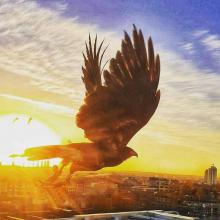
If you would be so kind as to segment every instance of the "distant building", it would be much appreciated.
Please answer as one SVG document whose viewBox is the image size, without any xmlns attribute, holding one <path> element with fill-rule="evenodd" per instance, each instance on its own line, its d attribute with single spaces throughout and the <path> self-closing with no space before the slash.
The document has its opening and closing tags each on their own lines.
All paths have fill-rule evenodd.
<svg viewBox="0 0 220 220">
<path fill-rule="evenodd" d="M 208 169 L 206 169 L 204 175 L 204 182 L 207 183 L 208 183 Z"/>
<path fill-rule="evenodd" d="M 168 179 L 160 177 L 149 177 L 148 182 L 148 187 L 155 190 L 167 190 L 170 182 Z"/>
<path fill-rule="evenodd" d="M 204 178 L 204 182 L 208 184 L 209 185 L 215 185 L 217 182 L 217 169 L 214 165 L 214 163 L 211 167 L 205 170 Z"/>
</svg>

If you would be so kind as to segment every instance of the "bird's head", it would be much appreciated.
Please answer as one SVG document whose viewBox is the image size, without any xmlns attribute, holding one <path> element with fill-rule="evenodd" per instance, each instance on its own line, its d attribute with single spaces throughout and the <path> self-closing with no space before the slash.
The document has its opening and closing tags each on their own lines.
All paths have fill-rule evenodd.
<svg viewBox="0 0 220 220">
<path fill-rule="evenodd" d="M 138 157 L 137 151 L 136 153 L 132 148 L 126 146 L 124 149 L 123 156 L 124 154 L 125 159 L 127 159 L 133 156 Z"/>
</svg>

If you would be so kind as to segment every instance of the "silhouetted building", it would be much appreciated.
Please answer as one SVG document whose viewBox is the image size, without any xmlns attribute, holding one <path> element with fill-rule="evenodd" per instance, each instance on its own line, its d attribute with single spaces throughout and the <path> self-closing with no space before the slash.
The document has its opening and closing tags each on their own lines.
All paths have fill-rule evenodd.
<svg viewBox="0 0 220 220">
<path fill-rule="evenodd" d="M 170 182 L 168 179 L 159 177 L 150 177 L 148 181 L 148 187 L 152 189 L 159 190 L 159 191 L 162 190 L 167 190 Z"/>
<path fill-rule="evenodd" d="M 214 165 L 214 163 L 211 167 L 205 170 L 204 178 L 204 182 L 208 184 L 209 185 L 215 185 L 217 182 L 217 169 Z"/>
</svg>

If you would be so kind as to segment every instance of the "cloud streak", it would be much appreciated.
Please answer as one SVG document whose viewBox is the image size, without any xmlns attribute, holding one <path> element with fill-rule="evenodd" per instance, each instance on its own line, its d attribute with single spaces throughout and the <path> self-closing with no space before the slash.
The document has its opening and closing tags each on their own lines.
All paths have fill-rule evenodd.
<svg viewBox="0 0 220 220">
<path fill-rule="evenodd" d="M 65 106 L 59 105 L 52 103 L 45 102 L 33 100 L 31 99 L 25 98 L 18 96 L 11 95 L 7 94 L 0 94 L 0 97 L 4 97 L 5 98 L 22 102 L 29 104 L 30 104 L 39 108 L 43 110 L 46 110 L 54 113 L 58 113 L 64 115 L 71 116 L 75 113 L 72 108 L 67 107 Z"/>
<path fill-rule="evenodd" d="M 106 38 L 106 40 L 110 37 L 112 43 L 114 43 L 114 38 L 113 33 L 107 32 L 103 32 L 93 25 L 85 24 L 81 24 L 75 19 L 62 18 L 59 13 L 48 9 L 40 8 L 35 2 L 25 1 L 14 1 L 14 2 L 3 0 L 0 9 L 0 68 L 13 74 L 27 76 L 31 78 L 31 84 L 38 87 L 43 90 L 68 96 L 74 100 L 80 100 L 84 93 L 81 81 L 82 50 L 90 32 L 93 37 L 98 32 L 100 39 Z"/>
<path fill-rule="evenodd" d="M 194 52 L 194 48 L 195 50 L 193 43 L 183 43 L 182 45 L 181 43 L 181 48 L 188 52 L 189 54 L 193 54 Z"/>
<path fill-rule="evenodd" d="M 41 8 L 34 2 L 26 1 L 17 1 L 13 2 L 4 0 L 0 8 L 0 35 L 0 68 L 19 76 L 19 75 L 30 77 L 30 91 L 32 86 L 38 87 L 41 90 L 47 91 L 67 96 L 74 102 L 75 107 L 79 107 L 82 102 L 84 94 L 84 89 L 81 79 L 82 51 L 89 32 L 94 36 L 97 32 L 100 39 L 106 38 L 106 41 L 111 43 L 108 50 L 107 58 L 113 55 L 120 46 L 120 39 L 116 33 L 101 30 L 97 27 L 93 25 L 79 23 L 76 19 L 66 18 L 62 17 L 57 11 Z M 159 48 L 160 55 L 162 60 L 162 66 L 161 83 L 162 97 L 159 109 L 159 118 L 164 120 L 179 121 L 189 126 L 210 127 L 220 128 L 219 116 L 218 114 L 220 94 L 218 87 L 220 80 L 220 76 L 214 73 L 209 73 L 196 67 L 194 63 L 184 59 L 180 55 L 162 48 Z M 220 40 L 215 36 L 207 36 L 208 31 L 204 30 L 195 31 L 194 36 L 199 37 L 205 36 L 201 41 L 211 50 L 218 49 Z M 191 43 L 186 43 L 182 46 L 184 50 L 192 51 L 195 46 Z"/>
<path fill-rule="evenodd" d="M 212 73 L 200 69 L 193 63 L 191 61 L 185 60 L 179 55 L 170 52 L 160 51 L 162 67 L 161 81 L 160 85 L 162 92 L 161 102 L 159 108 L 160 113 L 159 116 L 162 119 L 169 120 L 175 122 L 181 123 L 190 127 L 196 126 L 200 128 L 215 129 L 220 129 L 220 118 L 219 114 L 220 104 L 220 92 L 218 88 L 220 81 L 220 77 L 217 73 Z"/>
<path fill-rule="evenodd" d="M 0 9 L 0 68 L 16 75 L 27 76 L 31 78 L 30 87 L 35 86 L 42 90 L 67 96 L 73 101 L 75 106 L 79 107 L 84 95 L 84 89 L 81 79 L 82 51 L 89 32 L 94 36 L 97 32 L 100 39 L 106 38 L 106 42 L 110 42 L 107 57 L 112 56 L 119 47 L 120 39 L 116 33 L 101 30 L 97 27 L 93 25 L 79 23 L 76 19 L 65 18 L 55 11 L 39 7 L 35 2 L 17 0 L 12 3 L 11 1 L 3 0 Z M 196 67 L 196 65 L 185 59 L 173 52 L 160 48 L 159 50 L 162 61 L 161 87 L 162 91 L 162 98 L 160 106 L 160 117 L 166 120 L 179 120 L 182 122 L 191 124 L 193 122 L 197 123 L 197 126 L 206 126 L 220 128 L 218 112 L 220 95 L 218 88 L 220 81 L 220 77 L 215 73 L 209 73 Z M 208 35 L 200 40 L 211 50 L 215 50 L 219 48 L 220 44 L 220 40 L 215 36 Z M 207 35 L 208 31 L 202 30 L 194 33 L 195 36 L 200 37 Z M 192 43 L 187 43 L 183 45 L 183 49 L 191 51 L 194 47 Z"/>
<path fill-rule="evenodd" d="M 219 69 L 220 65 L 220 36 L 213 34 L 209 34 L 205 36 L 200 39 L 201 44 L 205 47 L 206 51 L 212 58 L 215 62 L 215 64 Z"/>
</svg>

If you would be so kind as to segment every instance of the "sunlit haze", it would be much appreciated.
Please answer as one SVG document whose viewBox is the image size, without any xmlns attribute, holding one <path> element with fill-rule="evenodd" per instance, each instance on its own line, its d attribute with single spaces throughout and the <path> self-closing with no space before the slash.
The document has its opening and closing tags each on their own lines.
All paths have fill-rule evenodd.
<svg viewBox="0 0 220 220">
<path fill-rule="evenodd" d="M 13 161 L 15 165 L 33 166 L 37 164 L 29 161 L 24 158 L 17 158 L 11 159 L 13 158 L 8 157 L 13 154 L 20 154 L 28 147 L 38 146 L 52 144 L 59 144 L 61 140 L 59 136 L 51 129 L 41 122 L 35 119 L 33 119 L 29 116 L 12 114 L 10 115 L 0 116 L 0 129 L 1 133 L 0 146 L 0 161 L 4 164 L 11 164 Z"/>
</svg>

